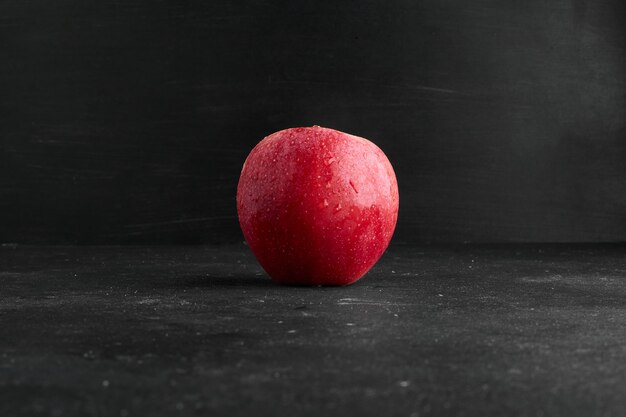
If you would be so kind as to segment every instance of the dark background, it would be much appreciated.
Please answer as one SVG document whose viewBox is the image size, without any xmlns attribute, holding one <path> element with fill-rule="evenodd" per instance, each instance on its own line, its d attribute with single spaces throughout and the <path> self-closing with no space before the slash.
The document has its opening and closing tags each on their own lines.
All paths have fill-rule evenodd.
<svg viewBox="0 0 626 417">
<path fill-rule="evenodd" d="M 243 240 L 236 220 L 235 189 L 241 166 L 249 150 L 263 137 L 282 128 L 318 124 L 370 138 L 386 152 L 395 167 L 400 186 L 401 210 L 395 241 L 414 243 L 445 241 L 626 241 L 625 4 L 622 0 L 442 1 L 163 1 L 5 0 L 0 2 L 0 243 L 213 243 Z"/>
</svg>

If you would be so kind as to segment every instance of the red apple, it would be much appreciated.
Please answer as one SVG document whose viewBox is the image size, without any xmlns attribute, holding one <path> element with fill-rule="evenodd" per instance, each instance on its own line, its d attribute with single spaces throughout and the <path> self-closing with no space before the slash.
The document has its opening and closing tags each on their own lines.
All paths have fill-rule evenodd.
<svg viewBox="0 0 626 417">
<path fill-rule="evenodd" d="M 390 242 L 397 221 L 399 198 L 396 178 L 392 167 L 385 155 L 376 145 L 366 139 L 331 129 L 314 126 L 282 130 L 263 139 L 251 152 L 244 163 L 237 190 L 237 207 L 239 220 L 245 239 L 261 265 L 274 281 L 283 284 L 312 285 L 348 285 L 362 277 L 380 258 Z"/>
</svg>

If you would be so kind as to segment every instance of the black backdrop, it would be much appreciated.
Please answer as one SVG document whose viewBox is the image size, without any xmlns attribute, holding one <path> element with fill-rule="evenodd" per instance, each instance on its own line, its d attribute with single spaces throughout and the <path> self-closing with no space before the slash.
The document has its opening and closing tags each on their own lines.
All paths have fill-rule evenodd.
<svg viewBox="0 0 626 417">
<path fill-rule="evenodd" d="M 386 152 L 396 169 L 401 191 L 401 211 L 396 237 L 398 242 L 460 241 L 626 241 L 625 8 L 623 0 L 432 1 L 167 1 L 3 0 L 0 7 L 0 243 L 210 243 L 242 240 L 235 211 L 235 190 L 240 168 L 247 153 L 264 136 L 286 127 L 318 124 L 370 138 Z"/>
</svg>

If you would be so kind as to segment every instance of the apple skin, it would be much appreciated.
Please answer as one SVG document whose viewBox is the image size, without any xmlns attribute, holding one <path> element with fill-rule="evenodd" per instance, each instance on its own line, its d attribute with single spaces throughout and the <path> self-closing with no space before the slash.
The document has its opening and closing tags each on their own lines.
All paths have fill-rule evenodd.
<svg viewBox="0 0 626 417">
<path fill-rule="evenodd" d="M 276 283 L 291 285 L 348 285 L 358 280 L 378 261 L 388 246 L 396 226 L 399 204 L 397 180 L 391 164 L 383 152 L 369 140 L 331 129 L 315 126 L 281 130 L 265 138 L 251 151 L 243 166 L 237 189 L 237 208 L 240 225 L 247 242 L 260 264 Z"/>
</svg>

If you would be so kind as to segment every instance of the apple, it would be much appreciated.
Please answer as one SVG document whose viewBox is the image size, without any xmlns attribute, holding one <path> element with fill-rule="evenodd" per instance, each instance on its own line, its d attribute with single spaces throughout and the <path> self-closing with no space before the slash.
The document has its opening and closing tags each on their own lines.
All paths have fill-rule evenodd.
<svg viewBox="0 0 626 417">
<path fill-rule="evenodd" d="M 328 128 L 315 126 L 285 129 L 267 136 L 252 149 L 243 166 L 237 189 L 237 208 L 240 225 L 247 243 L 263 268 L 276 283 L 293 285 L 348 285 L 359 279 L 379 260 L 391 240 L 397 221 L 399 202 L 397 181 L 391 164 L 380 148 L 366 139 Z"/>
</svg>

